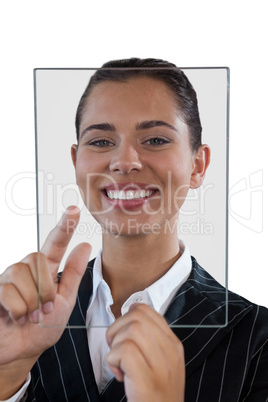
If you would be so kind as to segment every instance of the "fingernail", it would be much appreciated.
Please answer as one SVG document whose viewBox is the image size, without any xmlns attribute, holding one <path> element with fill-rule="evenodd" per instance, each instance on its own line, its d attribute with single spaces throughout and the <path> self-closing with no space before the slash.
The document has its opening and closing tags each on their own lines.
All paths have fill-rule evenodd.
<svg viewBox="0 0 268 402">
<path fill-rule="evenodd" d="M 46 302 L 48 303 L 44 303 L 42 306 L 42 311 L 45 313 L 43 314 L 47 314 L 51 312 L 52 312 L 54 307 L 52 302 Z"/>
<path fill-rule="evenodd" d="M 25 315 L 23 316 L 19 319 L 17 321 L 18 324 L 23 325 L 24 324 L 26 320 L 26 316 Z"/>
<path fill-rule="evenodd" d="M 30 316 L 30 318 L 31 322 L 36 323 L 38 323 L 40 318 L 41 318 L 41 315 L 39 310 L 35 310 Z"/>
<path fill-rule="evenodd" d="M 65 213 L 68 215 L 73 215 L 78 213 L 79 212 L 80 212 L 79 208 L 76 206 L 70 206 L 66 209 Z"/>
</svg>

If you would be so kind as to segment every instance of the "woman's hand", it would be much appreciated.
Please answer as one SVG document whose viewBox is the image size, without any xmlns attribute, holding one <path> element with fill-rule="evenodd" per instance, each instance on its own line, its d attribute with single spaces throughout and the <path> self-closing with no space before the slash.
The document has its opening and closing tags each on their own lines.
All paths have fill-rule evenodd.
<svg viewBox="0 0 268 402">
<path fill-rule="evenodd" d="M 108 365 L 118 381 L 124 381 L 126 395 L 128 402 L 184 402 L 185 373 L 184 352 L 182 344 L 169 327 L 164 318 L 147 305 L 141 304 L 136 304 L 131 307 L 129 312 L 115 321 L 107 331 L 107 341 L 111 349 L 107 357 Z"/>
<path fill-rule="evenodd" d="M 60 283 L 57 276 L 58 268 L 75 229 L 79 221 L 80 210 L 75 207 L 70 207 L 63 216 L 62 220 L 49 235 L 40 253 L 34 253 L 27 256 L 22 261 L 11 266 L 0 276 L 0 399 L 4 399 L 15 393 L 23 383 L 30 370 L 38 358 L 46 349 L 55 344 L 60 337 L 67 323 L 75 303 L 80 282 L 86 268 L 91 248 L 89 244 L 84 243 L 77 246 L 70 255 L 65 264 Z M 42 326 L 37 325 L 40 319 Z"/>
</svg>

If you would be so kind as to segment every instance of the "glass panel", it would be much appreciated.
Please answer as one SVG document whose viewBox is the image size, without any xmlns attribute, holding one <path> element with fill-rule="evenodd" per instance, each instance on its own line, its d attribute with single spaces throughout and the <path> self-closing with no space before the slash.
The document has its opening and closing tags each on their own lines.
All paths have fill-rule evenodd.
<svg viewBox="0 0 268 402">
<path fill-rule="evenodd" d="M 104 168 L 100 173 L 85 167 L 87 174 L 87 185 L 77 187 L 75 172 L 71 157 L 71 146 L 76 143 L 75 120 L 77 106 L 90 78 L 96 73 L 97 69 L 34 69 L 35 89 L 36 151 L 38 220 L 38 247 L 40 251 L 51 230 L 60 222 L 62 215 L 68 206 L 77 205 L 81 211 L 80 220 L 58 268 L 59 272 L 63 271 L 68 256 L 73 248 L 82 242 L 89 242 L 92 246 L 91 259 L 97 256 L 102 246 L 102 238 L 104 223 L 103 210 L 98 211 L 93 199 L 94 191 L 88 192 L 88 186 L 93 184 L 96 177 L 101 178 L 106 184 L 124 180 L 126 183 L 129 173 L 120 172 L 121 167 L 116 166 L 116 159 L 122 150 L 127 164 L 128 152 L 136 151 L 139 166 L 135 167 L 135 181 L 146 183 L 154 178 L 153 188 L 149 194 L 135 193 L 131 187 L 132 193 L 111 193 L 111 197 L 137 197 L 151 196 L 155 201 L 146 201 L 146 206 L 153 202 L 160 207 L 146 210 L 144 202 L 114 199 L 107 201 L 107 191 L 102 195 L 110 207 L 109 224 L 104 230 L 113 230 L 113 225 L 117 224 L 117 241 L 121 243 L 118 222 L 113 220 L 114 206 L 123 214 L 131 234 L 138 226 L 137 216 L 142 208 L 147 214 L 148 222 L 155 222 L 155 236 L 160 231 L 159 220 L 165 219 L 166 208 L 180 205 L 182 197 L 181 189 L 187 185 L 175 188 L 174 179 L 184 173 L 178 153 L 178 167 L 172 171 L 172 148 L 185 146 L 186 136 L 163 124 L 166 109 L 169 114 L 168 104 L 175 101 L 172 96 L 155 101 L 164 103 L 160 114 L 159 107 L 153 108 L 153 101 L 145 103 L 139 121 L 158 121 L 154 127 L 146 125 L 132 130 L 132 142 L 122 141 L 123 137 L 129 139 L 130 124 L 118 107 L 116 114 L 112 111 L 114 103 L 110 88 L 105 101 L 110 103 L 112 109 L 106 108 L 106 121 L 101 121 L 97 118 L 95 123 L 113 123 L 112 127 L 94 127 L 84 133 L 84 152 L 98 152 L 98 158 L 106 158 L 109 164 L 113 163 L 112 172 Z M 227 250 L 228 228 L 227 209 L 228 187 L 228 117 L 229 95 L 229 68 L 181 68 L 196 90 L 202 127 L 202 144 L 208 144 L 211 150 L 211 160 L 202 185 L 197 188 L 189 189 L 186 200 L 180 208 L 180 214 L 178 222 L 178 236 L 187 246 L 200 265 L 222 285 L 227 287 Z M 221 314 L 210 321 L 197 313 L 194 318 L 186 314 L 187 306 L 181 311 L 179 320 L 174 320 L 174 315 L 167 313 L 167 320 L 171 326 L 222 326 L 226 324 L 227 314 L 227 291 L 223 288 L 219 290 L 207 273 L 199 269 L 192 271 L 190 278 L 179 291 L 183 294 L 189 287 L 195 288 L 208 299 L 213 294 L 221 292 L 223 296 Z M 165 182 L 162 190 L 161 178 L 150 168 L 158 157 L 158 165 L 165 174 Z M 106 83 L 101 92 L 92 96 L 100 101 L 93 103 L 98 117 L 100 108 L 104 107 L 100 100 L 103 96 Z M 124 90 L 122 98 L 122 111 L 126 108 L 127 101 L 135 108 L 134 96 L 129 100 Z M 166 237 L 177 231 L 172 222 L 165 220 Z M 80 327 L 88 324 L 78 318 L 74 318 L 66 326 Z M 156 302 L 150 288 L 141 298 L 147 297 L 150 303 Z M 86 159 L 80 159 L 82 154 L 80 142 L 77 161 L 80 170 Z M 88 287 L 86 305 L 90 299 L 91 285 L 83 282 L 83 286 Z M 167 297 L 155 304 L 161 304 L 164 313 L 165 304 L 171 302 Z M 103 321 L 98 320 L 93 326 L 107 326 Z M 185 119 L 181 114 L 176 116 L 185 126 Z M 97 220 L 95 220 L 83 202 L 83 198 Z M 189 143 L 182 155 L 187 159 Z M 82 117 L 87 113 L 88 107 L 94 107 L 86 104 Z M 89 142 L 96 137 L 100 140 L 97 144 Z M 170 288 L 171 295 L 175 297 L 176 289 Z M 158 71 L 169 73 L 171 69 L 158 69 Z M 123 126 L 127 131 L 128 138 L 123 136 Z M 141 292 L 148 287 L 145 279 Z M 42 289 L 42 275 L 38 284 Z M 120 81 L 112 84 L 117 85 L 125 85 Z M 48 326 L 45 321 L 41 321 L 41 325 Z M 168 200 L 164 198 L 166 190 Z M 85 145 L 87 137 L 89 146 Z M 198 286 L 204 287 L 198 290 Z"/>
</svg>

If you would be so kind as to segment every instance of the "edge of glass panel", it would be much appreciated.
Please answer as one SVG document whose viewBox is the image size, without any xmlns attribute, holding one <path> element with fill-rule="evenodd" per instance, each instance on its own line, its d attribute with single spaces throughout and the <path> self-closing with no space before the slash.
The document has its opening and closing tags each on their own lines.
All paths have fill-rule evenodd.
<svg viewBox="0 0 268 402">
<path fill-rule="evenodd" d="M 226 224 L 225 243 L 226 241 L 225 254 L 226 259 L 225 268 L 225 288 L 226 306 L 225 321 L 223 324 L 213 325 L 170 325 L 170 328 L 225 328 L 228 324 L 228 272 L 229 266 L 228 262 L 229 238 L 228 239 L 229 223 L 228 215 L 229 207 L 229 155 L 230 133 L 230 68 L 226 66 L 204 67 L 177 67 L 138 67 L 128 68 L 128 70 L 133 70 L 142 69 L 146 70 L 150 69 L 157 70 L 171 70 L 175 69 L 188 70 L 213 70 L 217 69 L 222 70 L 226 70 L 227 77 L 226 94 Z M 35 143 L 35 158 L 36 180 L 36 208 L 37 212 L 36 216 L 37 222 L 37 246 L 38 254 L 40 250 L 39 201 L 38 192 L 39 189 L 38 184 L 38 146 L 37 123 L 37 78 L 36 73 L 40 70 L 88 70 L 90 71 L 95 70 L 124 70 L 127 68 L 109 67 L 104 68 L 82 67 L 81 68 L 75 67 L 74 68 L 68 67 L 39 67 L 33 69 L 34 81 L 34 121 Z M 47 326 L 43 325 L 40 319 L 39 326 L 46 328 L 61 328 L 78 329 L 89 328 L 85 325 L 81 326 L 72 325 L 60 326 Z M 107 328 L 107 326 L 90 326 L 90 328 Z M 40 297 L 39 298 L 39 306 L 41 306 Z"/>
</svg>

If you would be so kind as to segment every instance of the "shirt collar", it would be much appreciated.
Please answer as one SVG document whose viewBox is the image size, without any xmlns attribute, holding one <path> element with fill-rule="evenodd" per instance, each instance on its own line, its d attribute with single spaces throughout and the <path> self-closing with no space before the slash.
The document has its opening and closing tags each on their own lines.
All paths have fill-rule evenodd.
<svg viewBox="0 0 268 402">
<path fill-rule="evenodd" d="M 145 290 L 149 293 L 154 309 L 162 315 L 164 314 L 171 301 L 183 283 L 185 283 L 189 276 L 191 271 L 192 266 L 190 253 L 188 247 L 180 239 L 179 243 L 180 249 L 180 258 L 178 258 L 166 274 L 147 288 Z"/>
<path fill-rule="evenodd" d="M 95 259 L 93 267 L 93 290 L 91 298 L 89 307 L 92 305 L 97 296 L 98 292 L 103 296 L 106 301 L 106 310 L 109 305 L 113 304 L 113 301 L 110 289 L 107 283 L 104 279 L 102 273 L 102 249 L 101 249 Z"/>
<path fill-rule="evenodd" d="M 164 314 L 171 301 L 175 294 L 186 280 L 188 279 L 191 271 L 191 259 L 188 247 L 180 239 L 179 243 L 180 249 L 180 257 L 171 267 L 166 274 L 147 288 L 141 291 L 147 295 L 150 301 L 150 305 L 158 312 L 162 315 Z M 89 307 L 91 306 L 97 296 L 97 292 L 101 292 L 105 298 L 107 303 L 111 305 L 113 301 L 109 286 L 108 285 L 103 278 L 102 273 L 102 248 L 96 257 L 93 268 L 93 291 Z M 123 309 L 125 313 L 124 305 L 129 305 L 128 301 L 132 296 L 124 303 Z"/>
</svg>

